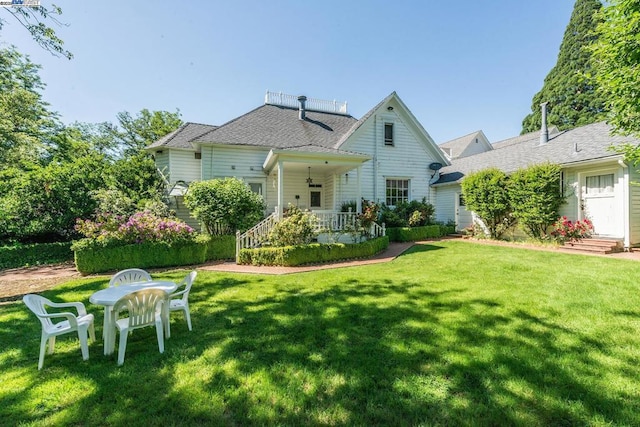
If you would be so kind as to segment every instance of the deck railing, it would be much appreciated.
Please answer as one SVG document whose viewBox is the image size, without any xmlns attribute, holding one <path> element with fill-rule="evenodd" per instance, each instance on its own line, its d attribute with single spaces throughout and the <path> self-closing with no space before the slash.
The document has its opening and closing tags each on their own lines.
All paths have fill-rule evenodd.
<svg viewBox="0 0 640 427">
<path fill-rule="evenodd" d="M 311 98 L 307 98 L 305 105 L 305 108 L 310 111 L 314 111 L 334 113 L 348 115 L 347 102 L 342 102 L 327 100 L 323 100 Z M 294 95 L 285 94 L 281 92 L 271 92 L 267 91 L 265 97 L 265 104 L 283 106 L 293 108 L 299 108 L 300 104 L 298 100 L 298 96 Z"/>
</svg>

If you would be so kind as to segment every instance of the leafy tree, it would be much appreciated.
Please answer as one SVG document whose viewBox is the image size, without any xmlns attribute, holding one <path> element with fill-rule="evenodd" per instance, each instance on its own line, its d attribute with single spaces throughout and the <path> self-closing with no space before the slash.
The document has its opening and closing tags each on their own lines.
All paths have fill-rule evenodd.
<svg viewBox="0 0 640 427">
<path fill-rule="evenodd" d="M 137 154 L 149 145 L 176 129 L 183 124 L 179 110 L 173 113 L 165 111 L 150 111 L 147 109 L 143 109 L 134 117 L 128 112 L 121 112 L 117 114 L 118 126 L 112 124 L 106 123 L 101 124 L 102 130 L 105 134 L 110 136 L 117 146 L 122 150 L 125 155 Z"/>
<path fill-rule="evenodd" d="M 543 87 L 532 99 L 532 112 L 524 118 L 523 123 L 522 133 L 532 132 L 540 129 L 541 125 L 540 103 L 548 102 L 548 122 L 556 126 L 561 130 L 569 129 L 603 120 L 606 106 L 604 99 L 596 90 L 596 82 L 590 76 L 592 69 L 591 52 L 584 48 L 595 41 L 594 29 L 599 21 L 595 13 L 603 7 L 599 0 L 576 0 L 571 18 L 564 34 L 556 64 L 545 78 Z"/>
<path fill-rule="evenodd" d="M 610 112 L 608 120 L 616 133 L 631 135 L 640 137 L 640 66 L 640 13 L 640 2 L 636 0 L 610 0 L 600 15 L 602 19 L 596 30 L 599 37 L 597 42 L 591 48 L 596 66 L 595 76 L 598 83 L 600 94 L 607 99 Z M 635 145 L 628 144 L 619 148 L 632 161 L 636 164 L 640 163 L 640 149 Z"/>
<path fill-rule="evenodd" d="M 90 195 L 93 190 L 106 187 L 109 174 L 108 164 L 102 156 L 94 153 L 87 156 L 80 157 L 68 162 L 52 162 L 45 166 L 36 166 L 32 170 L 6 169 L 1 176 L 7 184 L 2 186 L 3 193 L 0 199 L 0 237 L 11 238 L 23 241 L 47 241 L 68 240 L 73 237 L 76 218 L 88 218 L 95 212 L 96 202 Z"/>
<path fill-rule="evenodd" d="M 45 148 L 43 142 L 49 137 L 57 124 L 56 115 L 48 110 L 48 104 L 44 102 L 40 93 L 44 86 L 38 74 L 39 68 L 12 47 L 5 49 L 0 49 L 0 169 L 19 161 L 29 160 L 36 161 L 42 156 Z"/>
<path fill-rule="evenodd" d="M 232 230 L 245 231 L 263 218 L 264 202 L 261 195 L 254 193 L 246 183 L 236 178 L 226 178 L 195 182 L 190 185 L 184 201 L 186 206 L 190 209 L 194 217 L 203 223 L 208 233 L 214 236 L 217 222 Z"/>
<path fill-rule="evenodd" d="M 58 18 L 62 13 L 62 9 L 55 5 L 53 5 L 49 8 L 43 6 L 31 7 L 17 7 L 5 8 L 3 9 L 19 22 L 22 26 L 28 30 L 34 40 L 43 48 L 56 56 L 62 56 L 72 60 L 73 54 L 63 48 L 64 42 L 56 35 L 55 30 L 51 27 L 46 25 L 42 20 L 48 20 L 57 26 L 62 25 Z M 7 21 L 0 18 L 0 30 Z"/>
<path fill-rule="evenodd" d="M 509 191 L 510 201 L 513 215 L 528 235 L 537 239 L 543 239 L 548 237 L 548 229 L 559 219 L 559 209 L 565 199 L 562 194 L 561 187 L 561 166 L 553 164 L 541 164 L 518 170 L 510 176 Z"/>
<path fill-rule="evenodd" d="M 514 219 L 511 214 L 512 210 L 507 190 L 508 184 L 508 178 L 505 173 L 496 168 L 490 168 L 467 175 L 462 181 L 461 186 L 467 209 L 473 211 L 483 221 L 487 228 L 491 238 L 500 238 L 505 231 L 514 224 Z"/>
</svg>

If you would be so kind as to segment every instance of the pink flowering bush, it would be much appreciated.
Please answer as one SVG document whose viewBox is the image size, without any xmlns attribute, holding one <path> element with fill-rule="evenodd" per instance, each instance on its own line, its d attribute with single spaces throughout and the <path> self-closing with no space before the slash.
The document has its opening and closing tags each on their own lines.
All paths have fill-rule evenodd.
<svg viewBox="0 0 640 427">
<path fill-rule="evenodd" d="M 77 220 L 76 230 L 87 238 L 98 243 L 107 244 L 132 244 L 150 242 L 172 243 L 193 240 L 197 234 L 194 229 L 182 221 L 158 216 L 149 211 L 135 212 L 131 217 L 100 213 L 95 220 Z"/>
<path fill-rule="evenodd" d="M 574 240 L 591 237 L 593 230 L 593 226 L 590 220 L 586 219 L 573 222 L 563 215 L 554 225 L 554 229 L 552 235 L 559 239 L 564 241 L 569 240 Z"/>
</svg>

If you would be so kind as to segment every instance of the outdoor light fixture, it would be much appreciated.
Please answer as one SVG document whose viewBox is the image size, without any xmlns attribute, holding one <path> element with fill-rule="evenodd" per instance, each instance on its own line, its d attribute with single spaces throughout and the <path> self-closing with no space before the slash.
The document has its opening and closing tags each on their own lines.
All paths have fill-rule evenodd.
<svg viewBox="0 0 640 427">
<path fill-rule="evenodd" d="M 310 175 L 310 165 L 308 168 L 308 178 L 306 180 L 307 184 L 312 184 L 312 179 Z"/>
</svg>

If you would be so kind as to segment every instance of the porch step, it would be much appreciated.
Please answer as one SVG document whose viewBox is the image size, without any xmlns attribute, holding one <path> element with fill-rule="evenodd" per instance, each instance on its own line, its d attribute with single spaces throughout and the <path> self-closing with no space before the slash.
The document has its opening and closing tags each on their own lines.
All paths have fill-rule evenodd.
<svg viewBox="0 0 640 427">
<path fill-rule="evenodd" d="M 607 254 L 621 252 L 624 250 L 622 241 L 614 239 L 594 238 L 587 238 L 564 242 L 564 248 L 566 249 L 594 253 Z"/>
</svg>

